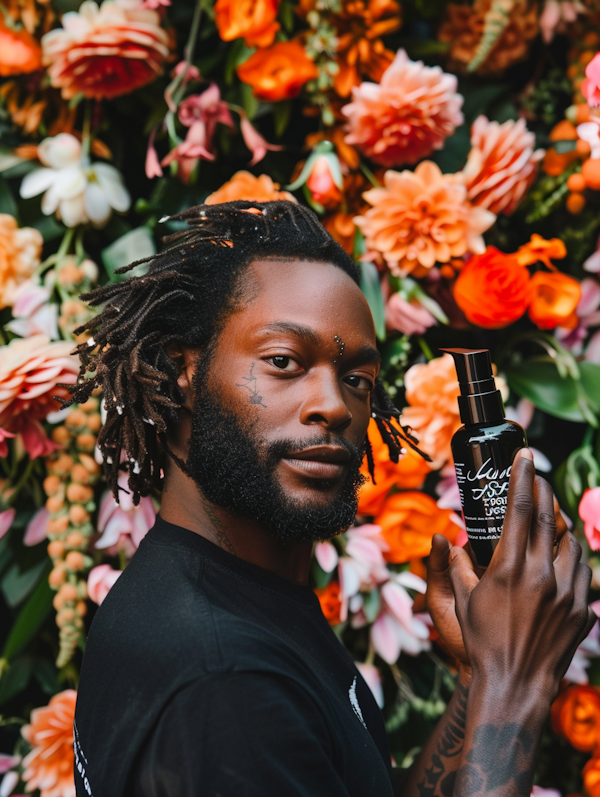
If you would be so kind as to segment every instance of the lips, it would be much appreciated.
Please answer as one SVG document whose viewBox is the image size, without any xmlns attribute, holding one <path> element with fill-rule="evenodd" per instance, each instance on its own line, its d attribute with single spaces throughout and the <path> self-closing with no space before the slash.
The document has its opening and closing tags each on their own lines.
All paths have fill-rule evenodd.
<svg viewBox="0 0 600 797">
<path fill-rule="evenodd" d="M 282 460 L 290 467 L 305 476 L 321 479 L 335 479 L 343 475 L 351 459 L 351 455 L 345 448 L 333 446 L 318 446 L 287 454 Z"/>
</svg>

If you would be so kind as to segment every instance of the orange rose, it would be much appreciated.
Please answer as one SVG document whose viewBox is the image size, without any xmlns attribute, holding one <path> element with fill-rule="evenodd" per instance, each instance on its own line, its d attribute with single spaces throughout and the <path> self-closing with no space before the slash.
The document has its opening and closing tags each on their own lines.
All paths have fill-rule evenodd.
<svg viewBox="0 0 600 797">
<path fill-rule="evenodd" d="M 313 61 L 309 59 L 302 45 L 297 41 L 290 41 L 277 43 L 268 48 L 258 50 L 246 61 L 237 68 L 238 78 L 251 86 L 258 97 L 267 101 L 278 101 L 292 98 L 298 95 L 303 85 L 308 81 L 317 77 L 318 71 Z"/>
<path fill-rule="evenodd" d="M 272 201 L 280 199 L 296 202 L 295 196 L 286 191 L 279 191 L 279 183 L 274 183 L 268 175 L 264 174 L 256 177 L 249 172 L 243 170 L 235 173 L 231 179 L 206 198 L 205 203 L 211 205 L 240 200 L 263 202 Z"/>
<path fill-rule="evenodd" d="M 340 623 L 340 619 L 341 601 L 339 596 L 340 590 L 340 586 L 337 581 L 333 580 L 324 588 L 314 590 L 319 600 L 324 616 L 331 625 L 336 625 Z"/>
<path fill-rule="evenodd" d="M 596 687 L 585 685 L 574 685 L 569 687 L 557 697 L 552 706 L 551 714 L 553 726 L 556 732 L 566 738 L 572 746 L 581 751 L 588 752 L 598 748 L 600 741 L 600 690 Z"/>
<path fill-rule="evenodd" d="M 557 272 L 550 273 L 539 271 L 532 276 L 530 283 L 530 302 L 528 310 L 530 319 L 541 329 L 552 329 L 558 326 L 573 326 L 574 315 L 575 310 L 581 298 L 581 288 L 579 282 L 570 276 Z"/>
<path fill-rule="evenodd" d="M 0 15 L 0 75 L 5 77 L 33 72 L 41 68 L 41 47 L 36 39 L 24 29 L 17 31 L 7 27 Z"/>
<path fill-rule="evenodd" d="M 586 795 L 589 797 L 600 797 L 600 758 L 592 757 L 586 764 L 583 770 L 583 781 Z"/>
<path fill-rule="evenodd" d="M 521 317 L 527 308 L 529 300 L 529 286 L 530 276 L 526 268 L 520 265 L 514 255 L 507 255 L 492 247 L 488 247 L 482 255 L 475 255 L 470 259 L 462 270 L 454 286 L 454 299 L 470 322 L 480 327 L 493 329 L 507 326 Z"/>
<path fill-rule="evenodd" d="M 390 549 L 384 553 L 387 560 L 393 563 L 403 563 L 413 559 L 422 558 L 429 555 L 431 548 L 431 541 L 434 534 L 440 533 L 452 543 L 456 541 L 460 528 L 452 518 L 453 514 L 452 510 L 439 508 L 434 499 L 422 492 L 398 492 L 388 498 L 381 512 L 374 522 L 382 528 L 382 533 Z"/>
<path fill-rule="evenodd" d="M 391 461 L 387 445 L 384 442 L 373 418 L 369 423 L 368 434 L 371 445 L 375 467 L 375 484 L 370 478 L 366 456 L 361 467 L 361 472 L 368 480 L 360 487 L 358 514 L 362 515 L 375 516 L 381 511 L 387 495 L 392 487 L 411 488 L 415 489 L 421 487 L 430 469 L 425 460 L 418 454 L 408 447 L 397 464 Z"/>
<path fill-rule="evenodd" d="M 281 26 L 275 21 L 280 0 L 218 0 L 214 7 L 216 24 L 221 40 L 228 41 L 243 37 L 245 44 L 249 47 L 267 47 L 272 44 L 276 33 Z"/>
</svg>

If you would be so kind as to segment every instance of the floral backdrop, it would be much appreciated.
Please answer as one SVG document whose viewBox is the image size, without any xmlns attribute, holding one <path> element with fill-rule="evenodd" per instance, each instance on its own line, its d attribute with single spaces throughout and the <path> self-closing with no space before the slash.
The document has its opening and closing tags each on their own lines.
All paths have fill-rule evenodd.
<svg viewBox="0 0 600 797">
<path fill-rule="evenodd" d="M 357 524 L 342 536 L 316 545 L 311 577 L 324 613 L 361 670 L 384 713 L 395 763 L 409 767 L 455 688 L 456 663 L 438 638 L 425 609 L 426 560 L 435 531 L 460 545 L 466 541 L 449 443 L 459 424 L 454 366 L 440 346 L 490 347 L 509 416 L 527 429 L 537 469 L 550 479 L 567 522 L 578 536 L 594 574 L 592 599 L 600 597 L 600 74 L 600 0 L 195 0 L 0 0 L 0 741 L 0 797 L 34 791 L 44 797 L 73 796 L 72 724 L 79 669 L 89 622 L 155 520 L 161 494 L 116 504 L 104 484 L 96 438 L 103 422 L 102 395 L 63 411 L 58 400 L 77 379 L 76 328 L 93 313 L 78 297 L 95 284 L 122 279 L 117 269 L 154 252 L 176 223 L 160 219 L 196 203 L 284 198 L 312 206 L 328 230 L 360 264 L 363 290 L 372 309 L 384 365 L 382 377 L 431 463 L 408 450 L 396 465 L 373 428 L 376 481 L 362 487 Z M 546 727 L 536 773 L 535 795 L 600 795 L 600 628 L 598 623 L 576 653 Z"/>
</svg>

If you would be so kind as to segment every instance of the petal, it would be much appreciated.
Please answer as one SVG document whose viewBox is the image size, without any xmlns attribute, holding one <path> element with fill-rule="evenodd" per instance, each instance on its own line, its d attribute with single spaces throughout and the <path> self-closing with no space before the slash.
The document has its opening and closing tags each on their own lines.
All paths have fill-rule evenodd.
<svg viewBox="0 0 600 797">
<path fill-rule="evenodd" d="M 47 536 L 47 528 L 49 517 L 49 512 L 44 506 L 35 513 L 35 514 L 29 522 L 27 526 L 23 541 L 26 546 L 33 546 L 38 544 L 45 540 Z"/>
<path fill-rule="evenodd" d="M 10 508 L 0 513 L 0 539 L 7 533 L 11 526 L 15 516 L 16 512 L 15 508 Z"/>
<path fill-rule="evenodd" d="M 27 174 L 22 181 L 20 188 L 20 196 L 25 199 L 34 197 L 47 190 L 53 183 L 57 174 L 53 169 L 41 168 Z"/>
<path fill-rule="evenodd" d="M 394 619 L 386 613 L 382 613 L 372 626 L 370 634 L 371 641 L 375 650 L 382 659 L 391 665 L 396 662 L 400 654 L 401 649 L 398 625 Z"/>
<path fill-rule="evenodd" d="M 314 549 L 314 554 L 318 563 L 324 572 L 329 573 L 336 567 L 339 558 L 338 553 L 334 545 L 329 542 L 317 542 Z"/>
<path fill-rule="evenodd" d="M 89 183 L 85 190 L 83 203 L 85 213 L 95 227 L 100 228 L 106 225 L 111 215 L 112 210 L 109 202 L 104 192 L 99 184 L 95 183 Z"/>
</svg>

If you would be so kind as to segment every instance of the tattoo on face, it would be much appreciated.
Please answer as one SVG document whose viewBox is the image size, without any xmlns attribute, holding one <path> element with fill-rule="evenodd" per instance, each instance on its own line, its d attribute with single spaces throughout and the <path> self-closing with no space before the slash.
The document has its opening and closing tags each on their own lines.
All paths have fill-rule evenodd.
<svg viewBox="0 0 600 797">
<path fill-rule="evenodd" d="M 344 352 L 345 347 L 345 343 L 337 334 L 333 337 L 335 342 L 339 347 L 339 351 L 337 357 L 332 361 L 335 363 L 337 362 L 339 358 L 341 358 Z"/>
<path fill-rule="evenodd" d="M 260 394 L 257 387 L 257 378 L 252 374 L 255 364 L 253 361 L 248 375 L 241 378 L 243 379 L 242 383 L 236 383 L 236 385 L 249 391 L 249 400 L 251 404 L 258 405 L 266 408 L 261 395 Z"/>
<path fill-rule="evenodd" d="M 466 722 L 466 714 L 468 691 L 462 684 L 457 684 L 455 696 L 450 715 L 445 725 L 443 734 L 438 743 L 436 752 L 431 759 L 431 766 L 425 771 L 423 783 L 418 784 L 420 797 L 452 797 L 453 793 L 456 774 L 455 770 L 447 771 L 448 759 L 456 758 L 462 751 Z"/>
</svg>

